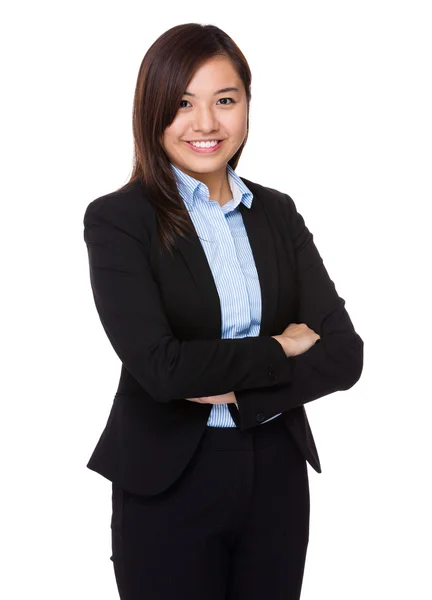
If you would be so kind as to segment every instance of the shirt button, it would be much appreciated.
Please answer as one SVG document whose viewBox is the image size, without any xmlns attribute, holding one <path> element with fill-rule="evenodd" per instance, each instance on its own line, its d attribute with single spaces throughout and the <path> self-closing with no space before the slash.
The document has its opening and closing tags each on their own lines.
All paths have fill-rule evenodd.
<svg viewBox="0 0 432 600">
<path fill-rule="evenodd" d="M 256 416 L 256 418 L 257 422 L 262 423 L 265 419 L 265 414 L 263 413 L 258 413 Z"/>
</svg>

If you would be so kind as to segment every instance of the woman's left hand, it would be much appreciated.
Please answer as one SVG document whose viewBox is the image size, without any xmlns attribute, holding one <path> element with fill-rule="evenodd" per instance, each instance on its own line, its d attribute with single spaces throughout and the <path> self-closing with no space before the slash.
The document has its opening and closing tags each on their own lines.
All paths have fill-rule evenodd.
<svg viewBox="0 0 432 600">
<path fill-rule="evenodd" d="M 187 400 L 200 403 L 209 404 L 223 404 L 236 403 L 236 397 L 234 391 L 229 393 L 213 396 L 194 398 L 185 398 Z"/>
</svg>

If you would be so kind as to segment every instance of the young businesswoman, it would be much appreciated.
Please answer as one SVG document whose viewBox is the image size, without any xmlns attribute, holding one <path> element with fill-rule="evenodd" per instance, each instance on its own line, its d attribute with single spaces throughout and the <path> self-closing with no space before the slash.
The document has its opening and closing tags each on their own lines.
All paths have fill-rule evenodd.
<svg viewBox="0 0 432 600">
<path fill-rule="evenodd" d="M 318 472 L 322 471 L 304 405 L 326 395 L 352 387 L 363 372 L 363 342 L 356 331 L 300 213 L 290 195 L 239 176 L 235 170 L 248 137 L 251 76 L 247 61 L 233 40 L 216 26 L 191 23 L 173 27 L 158 38 L 145 54 L 139 71 L 134 100 L 133 123 L 135 158 L 132 176 L 126 186 L 91 201 L 84 215 L 84 236 L 88 251 L 92 292 L 101 323 L 122 364 L 120 378 L 106 426 L 86 466 L 112 481 L 112 559 L 120 597 L 124 600 L 293 600 L 300 597 L 309 533 L 309 492 L 307 462 Z M 277 143 L 272 129 L 270 142 Z"/>
</svg>

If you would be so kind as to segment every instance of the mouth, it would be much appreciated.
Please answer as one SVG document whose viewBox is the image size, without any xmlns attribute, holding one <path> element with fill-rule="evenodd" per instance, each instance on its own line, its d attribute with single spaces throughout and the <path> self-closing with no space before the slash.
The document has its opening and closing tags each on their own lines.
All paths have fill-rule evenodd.
<svg viewBox="0 0 432 600">
<path fill-rule="evenodd" d="M 219 140 L 217 144 L 214 146 L 207 148 L 197 147 L 191 144 L 190 142 L 186 141 L 185 144 L 193 151 L 197 153 L 204 154 L 211 154 L 215 152 L 220 148 L 222 143 L 223 143 L 223 140 Z"/>
</svg>

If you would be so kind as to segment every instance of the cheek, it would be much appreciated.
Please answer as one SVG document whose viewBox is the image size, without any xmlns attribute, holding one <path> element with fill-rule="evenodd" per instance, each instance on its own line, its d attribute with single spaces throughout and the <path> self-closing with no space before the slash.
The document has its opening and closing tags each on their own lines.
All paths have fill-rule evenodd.
<svg viewBox="0 0 432 600">
<path fill-rule="evenodd" d="M 175 153 L 181 143 L 178 136 L 176 135 L 174 131 L 165 131 L 163 139 L 163 146 L 166 152 L 172 155 Z"/>
<path fill-rule="evenodd" d="M 180 124 L 176 119 L 170 126 L 165 129 L 164 136 L 164 143 L 168 144 L 172 144 L 177 142 L 179 137 L 181 137 L 181 128 Z"/>
<path fill-rule="evenodd" d="M 173 140 L 180 137 L 183 137 L 185 130 L 188 128 L 189 124 L 188 120 L 186 116 L 181 114 L 176 116 L 176 117 L 169 127 L 165 130 Z"/>
<path fill-rule="evenodd" d="M 229 115 L 230 119 L 226 121 L 226 125 L 232 133 L 234 135 L 244 135 L 247 128 L 247 112 L 243 111 L 236 114 Z"/>
</svg>

